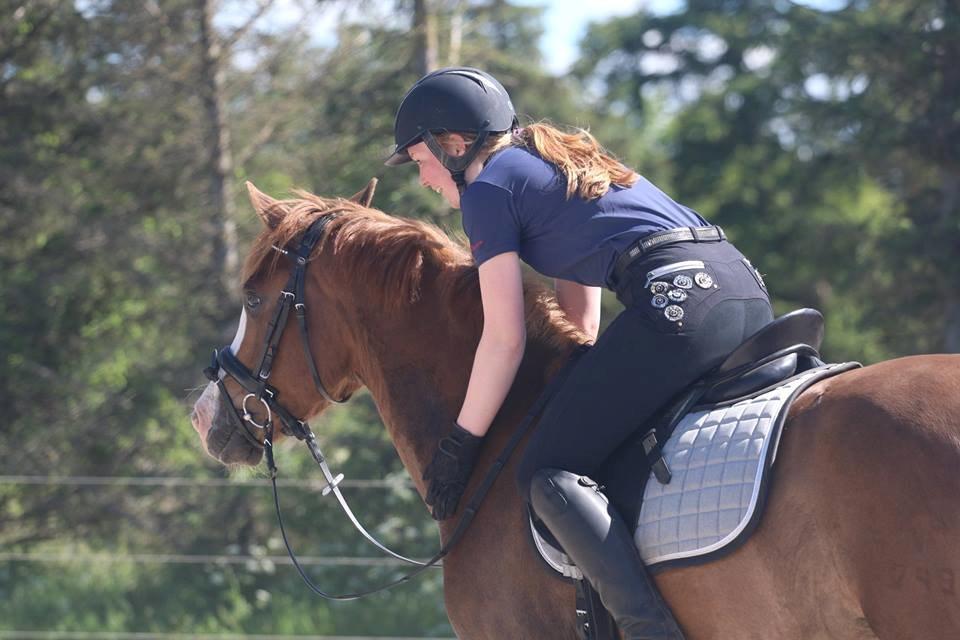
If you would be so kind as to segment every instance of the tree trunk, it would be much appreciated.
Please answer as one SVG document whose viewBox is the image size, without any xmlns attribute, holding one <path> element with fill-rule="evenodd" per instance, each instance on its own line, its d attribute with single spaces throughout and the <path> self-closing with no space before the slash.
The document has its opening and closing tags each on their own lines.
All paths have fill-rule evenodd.
<svg viewBox="0 0 960 640">
<path fill-rule="evenodd" d="M 237 293 L 239 257 L 237 243 L 236 212 L 230 189 L 230 180 L 233 170 L 230 133 L 226 121 L 223 92 L 222 48 L 212 23 L 215 0 L 197 0 L 197 7 L 201 14 L 201 53 L 202 57 L 200 89 L 207 117 L 208 171 L 209 181 L 208 192 L 213 225 L 214 267 L 227 293 Z"/>
<path fill-rule="evenodd" d="M 449 65 L 456 66 L 460 64 L 460 58 L 462 46 L 463 16 L 463 6 L 462 2 L 457 2 L 454 7 L 450 19 L 449 54 Z"/>
<path fill-rule="evenodd" d="M 414 53 L 417 70 L 422 77 L 437 68 L 437 35 L 436 18 L 428 0 L 414 0 L 413 30 L 415 41 L 415 48 Z"/>
<path fill-rule="evenodd" d="M 960 212 L 960 175 L 948 169 L 941 169 L 941 186 L 942 197 L 941 210 L 941 222 L 946 233 L 951 234 L 956 242 L 952 256 L 960 255 L 960 234 L 957 230 L 955 222 Z M 948 299 L 945 316 L 944 335 L 944 350 L 948 353 L 960 353 L 960 295 L 953 293 Z M 956 287 L 952 287 L 953 292 L 957 291 Z"/>
</svg>

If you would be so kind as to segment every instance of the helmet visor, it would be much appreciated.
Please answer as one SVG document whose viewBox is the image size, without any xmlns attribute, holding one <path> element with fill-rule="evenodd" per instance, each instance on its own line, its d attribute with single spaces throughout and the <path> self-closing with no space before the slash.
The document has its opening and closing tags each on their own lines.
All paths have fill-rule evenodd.
<svg viewBox="0 0 960 640">
<path fill-rule="evenodd" d="M 388 166 L 395 166 L 407 163 L 412 161 L 405 147 L 401 149 L 398 149 L 387 158 L 384 164 Z"/>
</svg>

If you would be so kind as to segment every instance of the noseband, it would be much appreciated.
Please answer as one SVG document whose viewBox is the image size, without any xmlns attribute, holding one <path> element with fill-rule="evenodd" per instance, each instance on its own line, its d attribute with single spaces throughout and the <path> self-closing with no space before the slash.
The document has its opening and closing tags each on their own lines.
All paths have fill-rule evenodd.
<svg viewBox="0 0 960 640">
<path fill-rule="evenodd" d="M 279 419 L 282 431 L 286 434 L 308 442 L 312 437 L 309 425 L 295 416 L 279 403 L 277 390 L 268 383 L 280 340 L 287 325 L 291 309 L 295 312 L 300 332 L 302 349 L 310 370 L 316 390 L 331 404 L 341 404 L 349 400 L 349 396 L 339 400 L 332 397 L 322 382 L 310 348 L 306 317 L 305 290 L 305 273 L 309 258 L 333 216 L 329 215 L 320 218 L 309 227 L 296 249 L 273 248 L 292 259 L 293 266 L 290 276 L 281 293 L 267 331 L 267 335 L 258 365 L 254 372 L 246 368 L 228 346 L 214 351 L 211 365 L 203 371 L 205 376 L 217 385 L 232 410 L 231 414 L 234 425 L 250 444 L 260 450 L 265 445 L 249 427 L 265 433 L 274 416 Z M 220 373 L 221 369 L 238 383 L 247 393 L 242 402 L 242 414 L 230 401 Z M 265 408 L 267 416 L 263 424 L 257 423 L 247 408 L 251 400 L 258 402 Z"/>
</svg>

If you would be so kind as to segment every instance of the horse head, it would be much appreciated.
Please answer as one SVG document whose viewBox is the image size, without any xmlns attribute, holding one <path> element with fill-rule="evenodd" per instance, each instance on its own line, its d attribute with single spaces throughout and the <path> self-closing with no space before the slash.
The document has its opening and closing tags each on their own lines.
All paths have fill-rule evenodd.
<svg viewBox="0 0 960 640">
<path fill-rule="evenodd" d="M 195 406 L 192 419 L 208 453 L 225 463 L 256 464 L 261 460 L 265 420 L 280 421 L 271 405 L 278 405 L 293 421 L 286 430 L 296 432 L 296 421 L 306 421 L 364 385 L 369 389 L 400 457 L 416 482 L 437 441 L 455 418 L 465 392 L 483 318 L 477 269 L 468 250 L 431 224 L 387 214 L 369 207 L 375 182 L 350 199 L 324 198 L 300 191 L 293 200 L 275 200 L 248 184 L 252 204 L 265 225 L 247 256 L 243 276 L 243 308 L 237 333 L 230 347 L 220 350 L 218 361 L 207 371 L 217 373 Z M 566 320 L 549 290 L 530 278 L 525 283 L 528 331 L 527 356 L 517 379 L 522 390 L 510 399 L 504 417 L 523 407 L 584 336 Z M 294 291 L 291 282 L 299 258 L 304 258 L 302 291 Z M 268 398 L 259 390 L 259 375 L 266 357 L 267 373 Z M 278 309 L 292 292 L 291 311 L 278 314 Z M 297 327 L 299 305 L 303 305 L 305 332 Z M 303 242 L 313 236 L 316 243 L 304 250 Z"/>
<path fill-rule="evenodd" d="M 271 198 L 247 182 L 251 202 L 264 226 L 247 259 L 243 275 L 242 308 L 237 332 L 226 354 L 239 373 L 230 375 L 214 363 L 217 381 L 211 381 L 195 405 L 191 419 L 207 452 L 222 462 L 254 466 L 261 460 L 267 420 L 280 421 L 274 404 L 241 383 L 245 380 L 263 384 L 285 415 L 301 422 L 318 415 L 337 398 L 346 398 L 361 386 L 352 355 L 354 337 L 343 320 L 342 287 L 331 254 L 323 250 L 324 238 L 319 238 L 303 266 L 302 300 L 292 303 L 288 289 L 290 272 L 296 269 L 297 256 L 293 253 L 298 236 L 317 221 L 353 214 L 370 206 L 377 182 L 373 178 L 365 188 L 349 199 L 324 199 L 304 193 L 299 200 L 281 201 Z M 303 315 L 304 327 L 313 340 L 304 340 L 297 329 L 284 331 L 298 313 Z M 279 424 L 273 441 L 281 439 L 289 430 L 286 424 Z M 283 314 L 277 315 L 285 304 L 288 308 Z"/>
</svg>

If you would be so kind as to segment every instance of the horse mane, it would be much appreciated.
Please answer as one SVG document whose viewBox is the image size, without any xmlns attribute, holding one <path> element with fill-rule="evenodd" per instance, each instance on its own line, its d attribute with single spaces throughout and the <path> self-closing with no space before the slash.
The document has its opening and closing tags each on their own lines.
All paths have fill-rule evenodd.
<svg viewBox="0 0 960 640">
<path fill-rule="evenodd" d="M 332 249 L 338 269 L 351 276 L 351 281 L 366 284 L 386 312 L 395 311 L 420 299 L 425 274 L 429 274 L 445 309 L 464 313 L 473 318 L 483 318 L 478 270 L 469 251 L 463 243 L 456 242 L 437 226 L 423 221 L 393 216 L 343 198 L 325 198 L 300 190 L 295 190 L 297 198 L 273 202 L 262 217 L 279 221 L 275 226 L 266 228 L 256 239 L 245 262 L 242 278 L 244 283 L 259 275 L 268 275 L 277 269 L 281 255 L 274 247 L 284 248 L 293 243 L 320 216 L 334 215 L 313 254 Z M 524 276 L 525 306 L 528 337 L 558 349 L 587 340 L 587 336 L 565 317 L 552 291 L 531 277 Z"/>
</svg>

